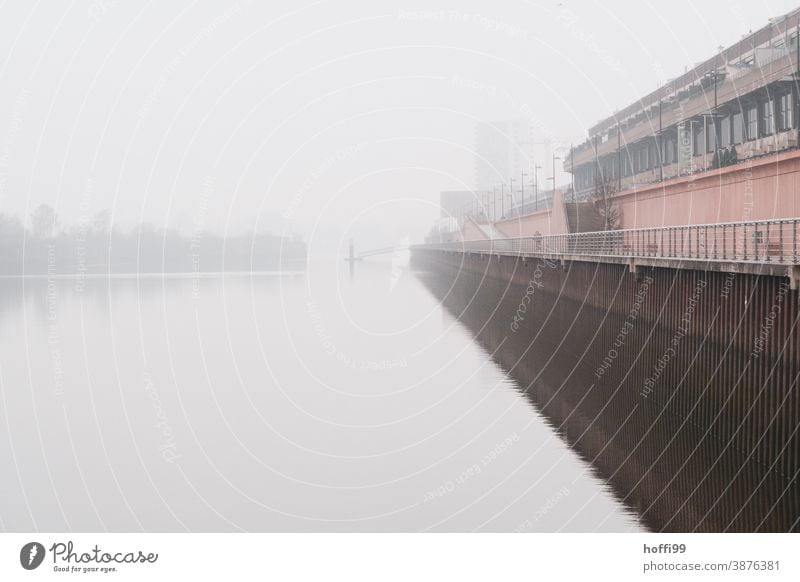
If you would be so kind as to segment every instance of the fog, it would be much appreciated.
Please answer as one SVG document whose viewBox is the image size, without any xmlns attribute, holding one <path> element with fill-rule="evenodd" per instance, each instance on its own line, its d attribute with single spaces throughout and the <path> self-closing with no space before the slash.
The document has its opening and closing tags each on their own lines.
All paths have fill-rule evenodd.
<svg viewBox="0 0 800 582">
<path fill-rule="evenodd" d="M 304 237 L 312 255 L 341 253 L 345 239 L 355 238 L 360 248 L 387 246 L 407 237 L 418 241 L 438 215 L 438 192 L 475 188 L 475 125 L 484 120 L 524 119 L 532 126 L 534 146 L 524 154 L 549 169 L 545 157 L 585 138 L 588 127 L 755 28 L 792 7 L 790 2 L 737 0 L 694 3 L 513 1 L 489 4 L 473 1 L 422 3 L 363 2 L 192 2 L 144 3 L 109 0 L 33 3 L 14 0 L 4 3 L 0 29 L 0 211 L 26 219 L 42 202 L 54 206 L 64 226 L 87 220 L 108 208 L 114 225 L 126 229 L 143 222 L 189 235 L 201 229 L 219 234 L 261 232 Z M 559 168 L 556 182 L 568 179 Z"/>
<path fill-rule="evenodd" d="M 755 211 L 747 229 L 693 225 L 686 234 L 670 220 L 673 237 L 630 236 L 612 190 L 602 171 L 581 199 L 561 165 L 571 146 L 585 142 L 589 128 L 794 7 L 784 0 L 691 2 L 442 0 L 435 2 L 334 1 L 142 2 L 107 0 L 30 2 L 9 0 L 0 14 L 0 476 L 0 531 L 496 531 L 587 532 L 796 530 L 799 487 L 786 485 L 765 459 L 724 444 L 686 413 L 661 420 L 667 387 L 688 407 L 683 376 L 707 345 L 735 358 L 748 330 L 796 339 L 790 302 L 779 295 L 773 311 L 754 315 L 746 305 L 764 306 L 770 288 L 755 296 L 738 275 L 737 235 L 747 269 L 762 259 L 773 277 L 796 274 L 798 219 L 760 225 Z M 751 316 L 732 349 L 697 332 L 713 306 L 711 290 L 684 310 L 681 295 L 718 238 L 727 279 L 718 303 Z M 772 134 L 788 146 L 796 95 L 784 90 L 747 110 L 751 147 Z M 690 150 L 702 168 L 734 172 L 735 138 L 723 157 L 716 132 L 713 149 Z M 500 209 L 466 208 L 500 184 Z M 650 402 L 631 386 L 636 378 L 662 386 Z M 666 166 L 642 139 L 647 172 Z M 791 362 L 774 374 L 789 393 Z M 506 140 L 498 156 L 491 146 L 492 130 Z M 668 368 L 660 342 L 678 355 Z M 776 68 L 773 85 L 786 84 L 786 70 Z M 713 213 L 710 193 L 694 205 Z M 754 369 L 767 372 L 772 348 Z M 702 413 L 726 408 L 704 399 Z M 734 427 L 735 415 L 709 424 Z M 427 239 L 445 246 L 407 247 Z M 558 219 L 563 231 L 541 232 Z M 615 187 L 623 185 L 619 153 Z M 658 270 L 660 286 L 646 282 Z"/>
</svg>

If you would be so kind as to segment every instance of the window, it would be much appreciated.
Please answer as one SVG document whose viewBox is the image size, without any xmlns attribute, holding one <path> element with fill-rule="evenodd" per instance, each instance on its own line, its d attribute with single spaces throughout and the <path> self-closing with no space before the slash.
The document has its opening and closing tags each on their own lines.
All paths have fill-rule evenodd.
<svg viewBox="0 0 800 582">
<path fill-rule="evenodd" d="M 719 120 L 720 128 L 720 147 L 726 148 L 731 145 L 731 116 L 727 116 Z"/>
<path fill-rule="evenodd" d="M 708 135 L 707 144 L 707 152 L 714 152 L 716 149 L 716 138 L 718 129 L 715 125 L 715 119 L 711 117 L 707 119 L 707 131 Z M 716 123 L 719 123 L 718 119 Z"/>
<path fill-rule="evenodd" d="M 783 94 L 779 99 L 778 122 L 778 127 L 779 131 L 786 131 L 792 128 L 792 103 L 791 94 Z"/>
<path fill-rule="evenodd" d="M 705 133 L 703 123 L 694 124 L 694 146 L 693 155 L 697 156 L 702 154 L 705 150 L 706 145 L 705 138 Z"/>
<path fill-rule="evenodd" d="M 746 140 L 752 140 L 757 139 L 758 135 L 758 107 L 754 105 L 747 109 L 746 116 Z"/>
<path fill-rule="evenodd" d="M 665 161 L 666 164 L 671 164 L 677 162 L 677 141 L 670 137 L 667 141 L 664 149 Z"/>
<path fill-rule="evenodd" d="M 761 104 L 762 116 L 762 135 L 771 135 L 775 132 L 774 107 L 774 103 L 771 99 Z"/>
<path fill-rule="evenodd" d="M 744 120 L 742 112 L 735 112 L 732 117 L 732 124 L 733 144 L 741 144 L 744 139 Z"/>
</svg>

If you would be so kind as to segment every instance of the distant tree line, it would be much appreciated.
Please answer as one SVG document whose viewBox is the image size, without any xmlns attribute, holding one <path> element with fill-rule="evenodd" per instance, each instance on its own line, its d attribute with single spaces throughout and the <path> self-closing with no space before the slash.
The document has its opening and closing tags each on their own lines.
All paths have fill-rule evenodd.
<svg viewBox="0 0 800 582">
<path fill-rule="evenodd" d="M 160 229 L 146 223 L 125 231 L 112 226 L 111 213 L 107 210 L 98 213 L 90 220 L 62 229 L 57 213 L 52 207 L 42 203 L 31 214 L 29 228 L 18 217 L 0 213 L 0 275 L 39 274 L 63 274 L 142 273 L 243 272 L 299 269 L 305 266 L 306 248 L 303 240 L 266 234 L 247 234 L 223 237 L 207 232 L 200 232 L 190 237 L 184 236 L 172 229 Z"/>
</svg>

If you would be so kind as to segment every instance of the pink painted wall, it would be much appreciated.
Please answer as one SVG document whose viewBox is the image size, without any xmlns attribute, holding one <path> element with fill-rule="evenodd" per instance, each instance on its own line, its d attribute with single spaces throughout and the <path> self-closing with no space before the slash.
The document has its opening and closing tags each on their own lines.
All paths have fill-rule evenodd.
<svg viewBox="0 0 800 582">
<path fill-rule="evenodd" d="M 627 190 L 615 195 L 612 199 L 621 211 L 621 228 L 625 229 L 774 219 L 779 218 L 800 218 L 800 149 L 752 160 L 748 160 L 733 166 Z M 568 233 L 562 193 L 556 192 L 552 210 L 543 210 L 495 223 L 495 227 L 507 237 L 531 236 L 537 232 L 542 235 Z M 466 241 L 487 238 L 474 223 L 467 222 L 462 233 Z"/>
<path fill-rule="evenodd" d="M 643 186 L 617 194 L 614 198 L 622 212 L 622 228 L 638 228 L 742 221 L 800 217 L 800 151 L 791 151 L 754 160 L 746 161 L 731 167 L 711 171 L 703 174 L 670 180 L 662 183 Z"/>
<path fill-rule="evenodd" d="M 563 192 L 555 191 L 552 210 L 543 210 L 500 221 L 495 224 L 496 228 L 509 237 L 530 236 L 537 232 L 542 235 L 557 234 L 562 234 L 567 232 L 566 218 L 564 213 Z"/>
<path fill-rule="evenodd" d="M 462 229 L 462 234 L 463 240 L 486 240 L 487 238 L 481 229 L 474 223 L 472 219 L 467 219 Z"/>
</svg>

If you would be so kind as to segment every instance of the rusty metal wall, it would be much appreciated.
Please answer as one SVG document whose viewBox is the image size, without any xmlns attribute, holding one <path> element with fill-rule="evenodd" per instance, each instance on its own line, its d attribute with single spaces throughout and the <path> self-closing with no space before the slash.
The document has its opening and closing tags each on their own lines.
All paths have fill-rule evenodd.
<svg viewBox="0 0 800 582">
<path fill-rule="evenodd" d="M 414 264 L 423 280 L 450 311 L 473 330 L 478 341 L 491 351 L 503 342 L 498 361 L 581 455 L 601 472 L 623 500 L 634 508 L 652 529 L 670 531 L 797 531 L 800 518 L 800 489 L 797 478 L 800 461 L 800 300 L 784 278 L 676 269 L 643 269 L 634 276 L 624 266 L 579 262 L 563 265 L 530 258 L 495 257 L 415 250 Z"/>
</svg>

